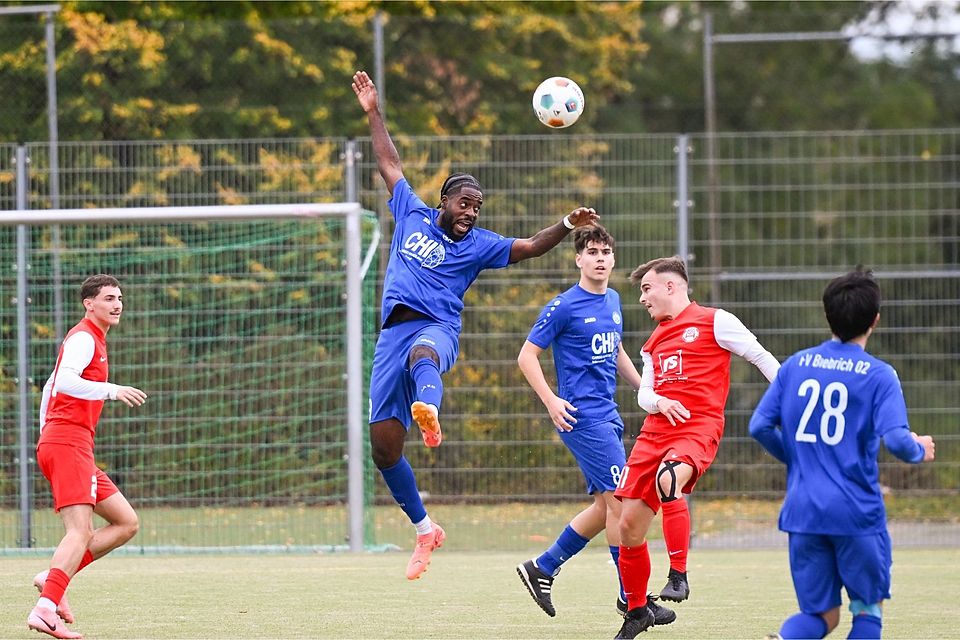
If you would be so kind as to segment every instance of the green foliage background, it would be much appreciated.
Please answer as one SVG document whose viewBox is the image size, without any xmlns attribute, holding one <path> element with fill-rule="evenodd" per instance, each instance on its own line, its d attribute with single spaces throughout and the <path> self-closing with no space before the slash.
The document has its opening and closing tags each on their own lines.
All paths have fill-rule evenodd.
<svg viewBox="0 0 960 640">
<path fill-rule="evenodd" d="M 348 83 L 358 67 L 373 71 L 373 19 L 379 12 L 384 23 L 386 102 L 395 134 L 543 133 L 530 112 L 529 97 L 540 80 L 550 75 L 569 75 L 584 87 L 588 107 L 578 132 L 695 132 L 704 129 L 702 28 L 706 11 L 713 13 L 714 33 L 868 30 L 898 5 L 894 2 L 550 2 L 434 1 L 388 2 L 99 2 L 66 0 L 55 17 L 60 140 L 106 140 L 363 135 L 366 130 Z M 842 41 L 716 45 L 715 49 L 719 131 L 863 129 L 939 126 L 957 122 L 956 55 L 933 40 L 912 41 L 912 54 L 905 60 L 866 63 L 853 56 Z M 44 33 L 40 16 L 0 16 L 0 141 L 44 140 L 47 136 Z"/>
</svg>

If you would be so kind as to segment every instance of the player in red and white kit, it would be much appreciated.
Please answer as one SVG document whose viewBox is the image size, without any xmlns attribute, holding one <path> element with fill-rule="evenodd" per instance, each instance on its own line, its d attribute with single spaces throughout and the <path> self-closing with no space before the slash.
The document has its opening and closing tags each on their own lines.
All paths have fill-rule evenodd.
<svg viewBox="0 0 960 640">
<path fill-rule="evenodd" d="M 132 407 L 142 405 L 147 396 L 141 389 L 109 383 L 106 334 L 110 327 L 118 325 L 123 306 L 119 282 L 112 276 L 100 274 L 88 278 L 82 283 L 80 293 L 85 312 L 83 319 L 68 332 L 61 347 L 55 367 L 43 390 L 40 412 L 40 436 L 37 448 L 38 465 L 51 486 L 56 510 L 63 521 L 65 534 L 54 552 L 49 569 L 36 575 L 33 582 L 42 595 L 27 619 L 28 627 L 58 638 L 82 638 L 81 634 L 71 631 L 65 624 L 74 620 L 64 595 L 70 580 L 83 567 L 129 541 L 139 529 L 137 514 L 109 477 L 96 466 L 93 452 L 96 427 L 106 399 L 119 400 Z M 93 528 L 94 512 L 109 523 L 97 529 Z"/>
<path fill-rule="evenodd" d="M 689 508 L 681 493 L 689 493 L 714 459 L 724 427 L 724 409 L 730 385 L 730 354 L 737 354 L 756 366 L 770 382 L 776 374 L 780 364 L 758 341 L 736 316 L 721 309 L 702 307 L 689 299 L 687 269 L 679 256 L 655 259 L 635 269 L 630 281 L 641 286 L 641 301 L 658 325 L 642 348 L 642 378 L 638 398 L 639 405 L 649 413 L 623 471 L 615 495 L 623 501 L 620 525 L 621 536 L 620 571 L 628 601 L 628 613 L 618 638 L 632 638 L 653 624 L 646 596 L 651 567 L 645 534 L 662 505 L 664 537 L 671 565 L 668 581 L 659 597 L 679 602 L 689 597 L 686 568 L 690 528 Z"/>
</svg>

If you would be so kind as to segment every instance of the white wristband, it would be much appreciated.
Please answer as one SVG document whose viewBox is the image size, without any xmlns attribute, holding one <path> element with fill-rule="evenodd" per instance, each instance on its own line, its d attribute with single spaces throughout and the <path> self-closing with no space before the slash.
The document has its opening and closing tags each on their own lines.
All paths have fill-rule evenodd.
<svg viewBox="0 0 960 640">
<path fill-rule="evenodd" d="M 572 230 L 576 227 L 575 226 L 574 224 L 570 222 L 569 217 L 569 215 L 562 217 L 562 222 L 563 224 L 567 229 Z"/>
</svg>

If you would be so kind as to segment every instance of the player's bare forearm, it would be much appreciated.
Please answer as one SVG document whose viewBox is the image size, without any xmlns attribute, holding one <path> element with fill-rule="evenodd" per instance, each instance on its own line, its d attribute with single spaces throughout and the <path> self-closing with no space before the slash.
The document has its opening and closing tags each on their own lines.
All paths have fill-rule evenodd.
<svg viewBox="0 0 960 640">
<path fill-rule="evenodd" d="M 516 240 L 511 248 L 510 262 L 513 263 L 540 256 L 556 246 L 569 234 L 572 228 L 594 224 L 600 220 L 594 209 L 586 207 L 579 207 L 558 222 L 540 231 L 530 238 Z"/>
<path fill-rule="evenodd" d="M 402 167 L 399 154 L 388 132 L 382 116 L 378 108 L 367 112 L 371 135 L 373 148 L 377 163 L 378 169 L 386 184 L 388 191 L 392 194 L 394 185 L 402 178 Z"/>
<path fill-rule="evenodd" d="M 379 105 L 378 94 L 375 86 L 365 71 L 357 71 L 353 77 L 352 88 L 361 107 L 367 115 L 374 153 L 377 161 L 378 169 L 386 184 L 388 191 L 392 194 L 394 185 L 403 177 L 399 154 L 387 130 Z"/>
</svg>

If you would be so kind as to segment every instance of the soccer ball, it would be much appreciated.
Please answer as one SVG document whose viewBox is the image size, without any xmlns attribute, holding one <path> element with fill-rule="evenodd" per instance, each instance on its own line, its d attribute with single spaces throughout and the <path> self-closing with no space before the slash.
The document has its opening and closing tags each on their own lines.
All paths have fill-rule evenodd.
<svg viewBox="0 0 960 640">
<path fill-rule="evenodd" d="M 583 93 L 578 85 L 568 78 L 559 76 L 546 79 L 540 84 L 534 93 L 532 102 L 534 111 L 543 124 L 552 128 L 564 128 L 573 125 L 583 112 L 584 104 L 584 98 Z"/>
</svg>

